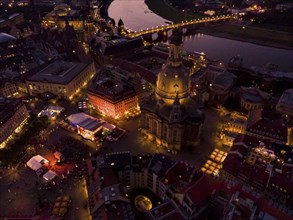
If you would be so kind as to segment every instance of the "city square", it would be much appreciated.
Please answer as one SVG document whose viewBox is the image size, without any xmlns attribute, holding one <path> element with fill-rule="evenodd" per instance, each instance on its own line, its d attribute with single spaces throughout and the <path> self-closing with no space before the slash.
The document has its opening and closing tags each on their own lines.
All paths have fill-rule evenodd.
<svg viewBox="0 0 293 220">
<path fill-rule="evenodd" d="M 292 15 L 293 5 L 288 1 L 261 2 L 237 1 L 207 2 L 188 0 L 140 0 L 136 1 L 98 0 L 89 1 L 77 0 L 4 0 L 0 5 L 0 220 L 127 220 L 255 219 L 262 220 L 275 219 L 290 220 L 293 215 L 293 116 Z"/>
</svg>

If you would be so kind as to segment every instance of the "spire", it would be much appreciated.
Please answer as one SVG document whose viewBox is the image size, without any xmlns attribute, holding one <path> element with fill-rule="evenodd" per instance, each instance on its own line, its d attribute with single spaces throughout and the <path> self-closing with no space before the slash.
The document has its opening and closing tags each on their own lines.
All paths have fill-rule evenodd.
<svg viewBox="0 0 293 220">
<path fill-rule="evenodd" d="M 121 18 L 121 16 L 118 22 L 118 26 L 124 25 L 124 23 Z"/>
<path fill-rule="evenodd" d="M 172 31 L 172 34 L 169 41 L 170 45 L 168 61 L 173 65 L 171 66 L 177 67 L 181 65 L 182 60 L 183 46 L 182 33 L 180 30 L 176 29 Z"/>
<path fill-rule="evenodd" d="M 173 121 L 180 121 L 182 116 L 182 113 L 179 99 L 179 95 L 178 91 L 177 91 L 175 99 L 170 113 L 170 119 L 168 120 Z"/>
<path fill-rule="evenodd" d="M 120 18 L 118 22 L 118 34 L 120 35 L 124 35 L 125 34 L 124 23 L 121 18 Z"/>
<path fill-rule="evenodd" d="M 179 96 L 179 95 L 178 91 L 177 91 L 175 99 L 173 105 L 179 106 L 180 105 Z"/>
<path fill-rule="evenodd" d="M 177 28 L 172 31 L 172 35 L 170 37 L 169 43 L 174 45 L 179 46 L 183 44 L 182 36 L 182 32 Z"/>
</svg>

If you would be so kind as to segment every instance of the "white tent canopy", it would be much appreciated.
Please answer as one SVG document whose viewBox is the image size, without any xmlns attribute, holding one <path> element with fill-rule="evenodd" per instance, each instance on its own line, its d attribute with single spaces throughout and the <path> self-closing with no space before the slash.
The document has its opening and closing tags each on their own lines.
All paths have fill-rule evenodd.
<svg viewBox="0 0 293 220">
<path fill-rule="evenodd" d="M 43 177 L 45 180 L 49 181 L 55 178 L 57 174 L 55 174 L 57 173 L 51 170 L 50 170 L 44 174 Z"/>
<path fill-rule="evenodd" d="M 49 161 L 43 157 L 39 155 L 37 155 L 33 157 L 27 162 L 27 166 L 36 171 L 37 170 L 39 169 L 44 165 L 42 164 L 49 163 Z"/>
</svg>

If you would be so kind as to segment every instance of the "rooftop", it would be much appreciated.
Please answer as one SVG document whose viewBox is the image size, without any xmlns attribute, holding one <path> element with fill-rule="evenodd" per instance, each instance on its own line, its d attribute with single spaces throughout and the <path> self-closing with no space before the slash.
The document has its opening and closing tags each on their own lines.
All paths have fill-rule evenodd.
<svg viewBox="0 0 293 220">
<path fill-rule="evenodd" d="M 16 111 L 18 109 L 25 104 L 18 99 L 8 99 L 0 97 L 0 126 L 6 122 L 10 117 L 12 117 Z"/>
<path fill-rule="evenodd" d="M 140 171 L 145 168 L 148 168 L 149 163 L 152 158 L 151 156 L 147 155 L 138 155 L 136 156 L 132 156 L 132 165 L 133 171 L 137 171 L 136 172 Z"/>
<path fill-rule="evenodd" d="M 67 84 L 71 81 L 90 64 L 79 63 L 69 62 L 60 61 L 56 61 L 50 64 L 42 70 L 38 72 L 31 77 L 30 76 L 29 81 L 44 82 L 52 83 L 57 84 Z"/>
<path fill-rule="evenodd" d="M 160 220 L 175 220 L 173 219 L 179 220 L 183 220 L 185 219 L 181 212 L 178 209 L 171 201 L 168 201 L 154 208 L 150 213 L 151 219 Z"/>
<path fill-rule="evenodd" d="M 171 158 L 166 156 L 162 154 L 155 154 L 152 159 L 149 167 L 152 171 L 154 173 L 158 175 L 158 177 L 163 177 L 167 171 L 167 170 L 171 168 L 175 163 Z"/>
<path fill-rule="evenodd" d="M 106 76 L 102 77 L 100 74 L 96 74 L 98 75 L 92 80 L 88 86 L 88 92 L 92 95 L 101 97 L 107 99 L 112 102 L 115 102 L 119 100 L 123 100 L 132 97 L 136 95 L 136 92 L 133 86 L 129 84 L 128 83 L 118 79 L 113 79 L 108 76 Z"/>
<path fill-rule="evenodd" d="M 114 170 L 118 171 L 126 169 L 130 169 L 130 167 L 132 162 L 130 152 L 118 152 L 116 153 L 107 154 L 106 157 L 105 161 L 109 164 L 107 165 L 111 165 L 114 169 Z"/>
<path fill-rule="evenodd" d="M 102 126 L 108 126 L 106 122 L 100 119 L 98 119 L 84 113 L 78 113 L 68 116 L 67 118 L 69 121 L 71 125 L 75 126 L 79 126 L 84 128 L 90 131 L 96 131 L 96 129 Z"/>
<path fill-rule="evenodd" d="M 252 144 L 249 139 L 242 138 L 242 141 L 238 140 L 234 144 L 222 165 L 222 170 L 227 172 L 236 177 L 256 187 L 268 188 L 272 188 L 275 190 L 280 190 L 281 193 L 286 193 L 292 195 L 293 191 L 292 186 L 291 188 L 293 177 L 293 170 L 292 163 L 293 153 L 291 147 L 289 146 L 268 142 L 265 144 L 261 142 L 257 145 L 258 144 Z M 257 157 L 255 163 L 250 162 L 246 159 L 251 155 L 251 152 L 255 152 Z M 247 134 L 242 136 L 248 136 Z"/>
<path fill-rule="evenodd" d="M 16 38 L 6 33 L 0 33 L 0 43 L 3 43 L 15 40 Z"/>
<path fill-rule="evenodd" d="M 100 173 L 101 190 L 102 189 L 113 185 L 120 184 L 119 178 L 118 177 L 111 167 L 104 167 L 106 168 L 101 168 L 99 169 Z"/>
<path fill-rule="evenodd" d="M 287 143 L 288 134 L 288 130 L 287 126 L 285 126 L 281 120 L 282 119 L 276 120 L 270 120 L 262 119 L 252 124 L 249 128 L 248 126 L 247 131 L 264 137 L 273 139 Z"/>
</svg>

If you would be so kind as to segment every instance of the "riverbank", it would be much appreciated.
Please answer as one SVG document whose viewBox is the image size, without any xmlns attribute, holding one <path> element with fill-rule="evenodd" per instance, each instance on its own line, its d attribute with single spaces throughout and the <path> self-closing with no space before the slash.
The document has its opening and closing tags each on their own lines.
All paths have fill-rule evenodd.
<svg viewBox="0 0 293 220">
<path fill-rule="evenodd" d="M 243 30 L 242 25 L 234 24 L 225 24 L 217 25 L 208 25 L 204 27 L 199 28 L 198 32 L 209 35 L 234 40 L 252 43 L 264 46 L 293 50 L 293 33 L 269 29 L 250 25 L 251 26 L 246 26 Z M 145 2 L 151 11 L 160 16 L 171 21 L 176 22 L 191 19 L 198 18 L 202 15 L 198 14 L 191 16 L 190 14 L 186 14 L 168 4 L 167 4 L 166 0 L 145 0 Z"/>
<path fill-rule="evenodd" d="M 145 3 L 152 12 L 167 20 L 174 22 L 178 22 L 188 20 L 200 18 L 205 17 L 204 15 L 200 14 L 195 14 L 195 13 L 192 15 L 185 13 L 167 4 L 166 0 L 145 0 Z"/>
<path fill-rule="evenodd" d="M 199 28 L 198 32 L 205 34 L 214 36 L 224 38 L 240 41 L 252 43 L 264 46 L 293 50 L 293 33 L 289 33 L 285 32 L 267 29 L 251 26 L 247 26 L 243 29 L 242 25 L 230 24 L 220 24 L 222 25 L 207 26 Z"/>
</svg>

